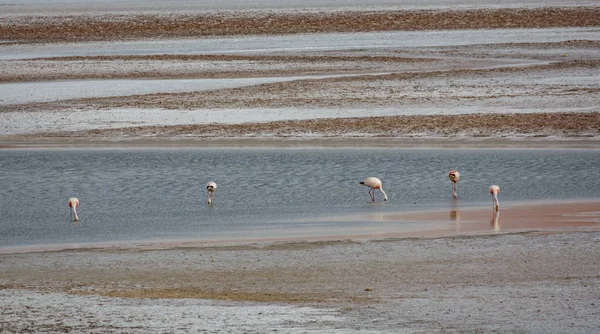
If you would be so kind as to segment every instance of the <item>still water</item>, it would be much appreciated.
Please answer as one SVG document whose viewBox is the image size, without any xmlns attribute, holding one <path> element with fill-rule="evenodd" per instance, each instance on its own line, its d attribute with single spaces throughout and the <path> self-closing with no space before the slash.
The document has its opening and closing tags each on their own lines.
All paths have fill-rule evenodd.
<svg viewBox="0 0 600 334">
<path fill-rule="evenodd" d="M 458 169 L 462 175 L 458 188 L 461 206 L 492 205 L 487 191 L 489 184 L 499 184 L 502 189 L 500 196 L 501 203 L 529 200 L 556 200 L 600 198 L 600 152 L 591 150 L 358 149 L 120 149 L 0 150 L 0 247 L 11 246 L 122 241 L 191 239 L 214 240 L 317 235 L 321 233 L 338 234 L 353 226 L 369 227 L 370 221 L 329 221 L 318 218 L 357 214 L 447 208 L 451 206 L 451 184 L 447 177 L 448 170 Z M 366 187 L 358 184 L 366 176 L 380 177 L 390 200 L 383 204 L 381 193 L 376 193 L 377 203 L 371 203 Z M 80 199 L 79 224 L 70 223 L 67 199 L 73 195 Z M 205 186 L 209 180 L 218 183 L 213 206 L 207 206 Z"/>
</svg>

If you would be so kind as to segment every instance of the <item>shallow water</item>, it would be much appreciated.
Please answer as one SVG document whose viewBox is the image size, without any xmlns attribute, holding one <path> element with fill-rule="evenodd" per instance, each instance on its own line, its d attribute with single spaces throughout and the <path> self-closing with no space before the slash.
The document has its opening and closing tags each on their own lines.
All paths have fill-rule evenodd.
<svg viewBox="0 0 600 334">
<path fill-rule="evenodd" d="M 431 47 L 455 46 L 479 44 L 558 42 L 572 40 L 600 40 L 599 28 L 551 28 L 549 29 L 499 29 L 412 31 L 364 32 L 356 33 L 332 33 L 277 35 L 255 35 L 198 39 L 173 39 L 96 42 L 62 44 L 58 43 L 27 45 L 3 45 L 0 49 L 0 60 L 77 56 L 157 55 L 170 54 L 184 55 L 189 54 L 238 54 L 243 55 L 260 54 L 327 51 L 342 50 Z"/>
<path fill-rule="evenodd" d="M 203 79 L 123 79 L 107 80 L 74 80 L 42 82 L 24 82 L 0 84 L 0 104 L 17 104 L 35 102 L 42 102 L 71 99 L 86 98 L 124 96 L 142 94 L 165 93 L 174 93 L 200 91 L 237 88 L 255 85 L 304 79 L 316 79 L 332 77 L 336 77 L 336 75 L 328 76 L 300 76 L 278 77 L 249 78 Z"/>
<path fill-rule="evenodd" d="M 0 150 L 0 247 L 8 246 L 146 240 L 167 240 L 190 239 L 209 240 L 327 235 L 338 235 L 354 228 L 411 229 L 411 223 L 404 226 L 392 223 L 374 225 L 370 222 L 317 222 L 306 219 L 328 216 L 445 208 L 455 205 L 451 199 L 451 184 L 446 174 L 450 169 L 459 169 L 463 177 L 459 184 L 460 206 L 492 204 L 487 191 L 489 184 L 501 185 L 500 201 L 557 200 L 600 197 L 600 181 L 598 177 L 600 158 L 598 151 L 574 150 L 471 150 L 405 149 L 98 149 L 57 149 L 53 150 Z M 384 203 L 380 193 L 376 193 L 377 203 L 371 203 L 366 189 L 358 182 L 367 175 L 381 178 L 390 200 Z M 79 224 L 70 224 L 67 200 L 71 195 L 80 198 Z M 206 206 L 205 184 L 212 180 L 218 183 L 213 206 Z"/>
</svg>

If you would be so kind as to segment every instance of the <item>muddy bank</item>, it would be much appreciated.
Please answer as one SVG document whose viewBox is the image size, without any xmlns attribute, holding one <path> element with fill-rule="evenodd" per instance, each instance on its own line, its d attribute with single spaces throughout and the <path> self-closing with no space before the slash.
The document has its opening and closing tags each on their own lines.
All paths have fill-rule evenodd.
<svg viewBox="0 0 600 334">
<path fill-rule="evenodd" d="M 316 13 L 230 12 L 214 14 L 107 15 L 43 16 L 25 16 L 9 17 L 0 24 L 0 34 L 5 41 L 24 42 L 51 42 L 156 38 L 166 38 L 235 35 L 316 33 L 329 32 L 352 32 L 410 30 L 529 28 L 572 27 L 600 27 L 600 8 L 592 7 L 556 8 L 463 10 L 457 11 L 427 10 L 405 11 L 364 11 Z"/>
<path fill-rule="evenodd" d="M 83 250 L 44 253 L 0 255 L 0 277 L 5 301 L 15 299 L 6 311 L 20 313 L 19 319 L 4 320 L 3 326 L 30 324 L 21 320 L 48 316 L 53 310 L 23 305 L 23 296 L 5 289 L 28 289 L 47 292 L 128 297 L 128 303 L 140 305 L 151 302 L 156 305 L 180 303 L 178 298 L 214 298 L 220 300 L 300 304 L 333 308 L 345 317 L 341 322 L 320 324 L 320 329 L 357 329 L 387 332 L 402 329 L 409 331 L 436 331 L 443 329 L 464 332 L 474 331 L 525 332 L 560 332 L 583 333 L 595 332 L 599 327 L 597 308 L 600 258 L 597 232 L 547 235 L 535 233 L 526 234 L 434 239 L 406 239 L 377 241 L 301 243 L 264 246 L 189 248 L 147 251 Z M 97 300 L 94 295 L 80 300 L 116 306 L 124 302 L 118 298 Z M 122 310 L 135 318 L 135 309 Z"/>
<path fill-rule="evenodd" d="M 600 111 L 591 113 L 550 113 L 528 114 L 475 114 L 459 115 L 405 116 L 323 119 L 245 124 L 217 124 L 170 126 L 126 127 L 115 129 L 109 129 L 55 133 L 48 133 L 41 135 L 50 138 L 119 138 L 152 137 L 157 138 L 198 137 L 202 138 L 249 137 L 283 138 L 292 137 L 338 137 L 342 136 L 355 137 L 449 137 L 464 136 L 485 138 L 506 136 L 515 137 L 535 137 L 540 138 L 552 136 L 577 138 L 578 137 L 590 138 L 600 136 Z"/>
</svg>

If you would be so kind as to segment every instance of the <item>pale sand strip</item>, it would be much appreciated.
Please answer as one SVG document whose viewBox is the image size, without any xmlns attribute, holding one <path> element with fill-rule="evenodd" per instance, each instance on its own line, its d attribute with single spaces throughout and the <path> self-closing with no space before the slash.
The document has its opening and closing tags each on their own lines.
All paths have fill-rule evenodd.
<svg viewBox="0 0 600 334">
<path fill-rule="evenodd" d="M 566 148 L 581 149 L 600 149 L 600 142 L 596 137 L 586 138 L 536 137 L 467 137 L 441 138 L 431 137 L 427 138 L 393 137 L 352 137 L 348 136 L 315 138 L 295 138 L 291 137 L 277 138 L 256 137 L 240 138 L 233 137 L 207 138 L 112 138 L 97 139 L 82 137 L 22 136 L 16 135 L 0 138 L 0 149 L 49 149 L 82 148 L 90 149 L 97 148 L 167 148 L 171 149 L 192 148 L 356 148 L 448 148 L 453 149 L 457 148 L 520 149 L 562 149 Z"/>
</svg>

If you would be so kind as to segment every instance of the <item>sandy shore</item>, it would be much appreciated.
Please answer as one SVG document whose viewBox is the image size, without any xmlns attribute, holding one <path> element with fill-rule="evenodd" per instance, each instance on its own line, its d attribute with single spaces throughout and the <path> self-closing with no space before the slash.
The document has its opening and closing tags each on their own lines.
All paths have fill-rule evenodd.
<svg viewBox="0 0 600 334">
<path fill-rule="evenodd" d="M 453 149 L 457 148 L 518 149 L 563 149 L 567 148 L 580 149 L 592 149 L 596 150 L 600 148 L 598 141 L 593 138 L 578 138 L 516 137 L 499 138 L 495 137 L 487 138 L 483 137 L 473 138 L 399 138 L 365 137 L 361 136 L 354 138 L 346 136 L 342 137 L 310 138 L 277 137 L 273 138 L 250 137 L 238 138 L 234 137 L 222 138 L 137 138 L 91 138 L 72 136 L 53 137 L 49 136 L 16 136 L 5 137 L 0 143 L 0 149 L 23 149 L 34 148 L 52 149 L 75 148 L 218 148 L 444 148 Z"/>
<path fill-rule="evenodd" d="M 14 332 L 27 329 L 35 331 L 58 331 L 72 326 L 80 332 L 110 325 L 116 330 L 127 330 L 130 325 L 122 320 L 144 321 L 145 326 L 159 326 L 147 320 L 148 314 L 135 309 L 151 302 L 163 309 L 178 313 L 186 305 L 207 318 L 183 323 L 175 318 L 169 325 L 189 329 L 211 325 L 217 317 L 200 309 L 208 305 L 217 308 L 227 305 L 234 306 L 221 321 L 235 327 L 244 325 L 234 314 L 259 310 L 265 303 L 302 305 L 309 308 L 281 308 L 280 314 L 283 318 L 308 312 L 314 316 L 312 323 L 274 321 L 264 328 L 292 331 L 310 328 L 318 330 L 426 331 L 491 332 L 556 332 L 589 333 L 600 329 L 596 304 L 598 300 L 599 269 L 598 227 L 600 207 L 597 201 L 549 204 L 503 205 L 498 218 L 487 208 L 445 212 L 392 214 L 369 218 L 390 221 L 446 221 L 434 230 L 424 229 L 412 236 L 387 234 L 355 236 L 332 236 L 323 240 L 270 240 L 216 245 L 185 242 L 121 248 L 115 247 L 44 252 L 0 254 L 0 287 L 5 305 L 0 328 Z M 85 313 L 67 322 L 53 318 L 52 311 L 60 301 L 70 303 L 68 309 L 83 309 Z M 90 305 L 101 305 L 120 309 L 122 314 L 112 320 L 106 320 L 105 307 L 92 310 Z M 251 322 L 261 317 L 255 312 L 247 320 Z M 84 321 L 86 316 L 96 319 L 96 324 Z M 438 238 L 436 232 L 447 237 Z"/>
</svg>

